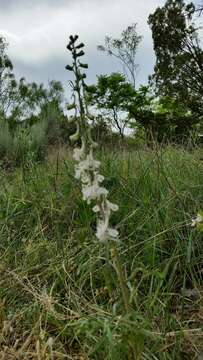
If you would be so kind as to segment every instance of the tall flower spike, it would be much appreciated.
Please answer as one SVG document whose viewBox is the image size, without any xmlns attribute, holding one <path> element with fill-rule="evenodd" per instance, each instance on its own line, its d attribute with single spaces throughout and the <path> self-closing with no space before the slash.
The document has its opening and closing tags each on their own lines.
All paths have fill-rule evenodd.
<svg viewBox="0 0 203 360">
<path fill-rule="evenodd" d="M 75 178 L 81 181 L 83 200 L 89 204 L 93 204 L 93 210 L 97 215 L 97 223 L 96 236 L 100 242 L 104 242 L 111 240 L 118 240 L 119 234 L 117 230 L 110 227 L 110 217 L 112 212 L 118 210 L 118 206 L 108 200 L 108 190 L 101 185 L 105 177 L 99 173 L 100 162 L 94 159 L 93 149 L 98 145 L 93 140 L 91 134 L 91 129 L 89 123 L 93 118 L 90 114 L 85 99 L 86 86 L 83 79 L 86 78 L 86 74 L 81 74 L 80 68 L 87 69 L 88 65 L 80 62 L 78 58 L 84 55 L 84 51 L 77 52 L 78 49 L 85 47 L 83 43 L 76 44 L 78 37 L 77 35 L 73 36 L 71 34 L 69 43 L 66 48 L 72 53 L 73 64 L 66 67 L 67 70 L 73 71 L 75 78 L 75 82 L 73 88 L 74 105 L 79 114 L 75 119 L 77 126 L 77 130 L 75 134 L 71 136 L 71 141 L 81 141 L 81 147 L 76 147 L 74 150 L 73 157 L 76 162 L 75 169 Z"/>
</svg>

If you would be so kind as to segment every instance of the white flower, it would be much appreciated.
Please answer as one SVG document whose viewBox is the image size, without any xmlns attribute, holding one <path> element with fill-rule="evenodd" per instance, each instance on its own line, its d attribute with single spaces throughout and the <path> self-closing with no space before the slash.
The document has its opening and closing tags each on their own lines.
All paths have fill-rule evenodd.
<svg viewBox="0 0 203 360">
<path fill-rule="evenodd" d="M 202 215 L 198 213 L 195 219 L 194 217 L 192 220 L 191 226 L 194 227 L 195 227 L 203 222 L 203 216 Z"/>
<path fill-rule="evenodd" d="M 100 161 L 95 160 L 93 157 L 92 151 L 90 151 L 90 152 L 87 156 L 85 161 L 86 161 L 88 168 L 88 169 L 95 170 L 99 168 L 100 166 Z"/>
<path fill-rule="evenodd" d="M 119 234 L 117 230 L 112 228 L 110 228 L 108 227 L 109 219 L 107 220 L 106 218 L 106 221 L 99 221 L 97 227 L 96 236 L 101 242 L 105 242 L 111 239 L 111 240 L 115 240 L 117 239 Z"/>
<path fill-rule="evenodd" d="M 100 162 L 94 159 L 92 149 L 90 151 L 85 158 L 85 144 L 86 143 L 82 142 L 82 148 L 75 148 L 73 157 L 78 163 L 75 167 L 75 178 L 81 180 L 82 184 L 82 189 L 83 199 L 89 204 L 93 201 L 97 202 L 93 208 L 93 212 L 98 213 L 98 218 L 96 236 L 102 243 L 109 240 L 116 240 L 119 234 L 117 230 L 109 227 L 109 222 L 111 211 L 118 211 L 118 206 L 107 199 L 108 194 L 108 190 L 100 185 L 104 180 L 104 176 L 99 173 Z"/>
<path fill-rule="evenodd" d="M 119 233 L 116 229 L 110 228 L 108 229 L 108 233 L 112 240 L 113 239 L 114 239 L 118 237 Z"/>
<path fill-rule="evenodd" d="M 94 177 L 95 183 L 97 181 L 99 183 L 103 182 L 104 178 L 104 176 L 99 174 L 95 172 Z"/>
<path fill-rule="evenodd" d="M 95 211 L 95 213 L 100 212 L 100 208 L 99 205 L 95 205 L 92 209 L 94 213 Z"/>
<path fill-rule="evenodd" d="M 105 222 L 99 221 L 97 225 L 96 237 L 102 242 L 105 242 L 108 238 L 107 228 L 108 230 L 108 224 L 105 224 Z"/>
<path fill-rule="evenodd" d="M 86 172 L 95 171 L 99 168 L 100 164 L 100 162 L 93 159 L 91 152 L 90 154 L 88 154 L 85 160 L 79 162 L 79 164 L 75 166 L 75 178 L 78 179 L 82 178 L 82 181 L 87 182 L 83 179 L 86 179 Z M 78 152 L 77 150 L 76 155 L 78 158 Z M 85 178 L 84 176 L 85 173 Z"/>
<path fill-rule="evenodd" d="M 83 159 L 83 157 L 85 154 L 85 144 L 83 140 L 81 148 L 75 148 L 73 154 L 74 161 L 75 160 L 79 162 Z"/>
<path fill-rule="evenodd" d="M 107 200 L 107 206 L 108 206 L 110 210 L 114 211 L 118 211 L 119 208 L 117 204 L 111 203 L 111 202 Z"/>
<path fill-rule="evenodd" d="M 106 199 L 106 204 L 107 206 L 105 207 L 113 211 L 118 211 L 119 208 L 118 205 L 114 204 L 107 200 Z M 99 207 L 99 205 L 95 205 L 92 210 L 95 212 L 99 212 L 101 209 L 101 206 L 102 208 L 103 209 L 104 205 L 104 204 Z M 105 212 L 105 210 L 103 210 L 103 211 Z"/>
<path fill-rule="evenodd" d="M 99 199 L 102 195 L 105 196 L 109 195 L 108 194 L 108 189 L 107 191 L 104 187 L 100 187 L 96 185 L 98 184 L 94 184 L 90 186 L 84 186 L 82 190 L 83 196 L 83 198 L 85 201 L 86 199 L 88 203 L 90 203 L 92 199 L 93 200 Z"/>
</svg>

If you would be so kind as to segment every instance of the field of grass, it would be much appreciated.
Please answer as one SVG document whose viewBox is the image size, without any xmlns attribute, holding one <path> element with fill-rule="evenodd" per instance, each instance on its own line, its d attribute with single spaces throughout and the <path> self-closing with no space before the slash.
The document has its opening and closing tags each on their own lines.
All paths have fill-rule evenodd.
<svg viewBox="0 0 203 360">
<path fill-rule="evenodd" d="M 105 176 L 105 185 L 110 193 L 110 199 L 119 205 L 119 211 L 113 214 L 112 223 L 119 230 L 120 238 L 118 249 L 130 294 L 131 312 L 126 314 L 123 309 L 123 303 L 112 257 L 106 258 L 106 248 L 96 240 L 94 235 L 95 227 L 95 216 L 90 207 L 81 200 L 80 186 L 74 178 L 74 165 L 69 151 L 52 151 L 46 162 L 41 164 L 29 163 L 28 167 L 19 168 L 12 172 L 0 171 L 0 360 L 19 359 L 27 360 L 64 359 L 84 359 L 111 360 L 140 359 L 144 360 L 199 359 L 203 356 L 203 255 L 202 234 L 190 226 L 191 220 L 203 206 L 203 165 L 200 152 L 188 152 L 182 148 L 168 147 L 161 150 L 146 150 L 134 152 L 105 152 L 97 154 L 102 163 L 102 172 Z"/>
</svg>

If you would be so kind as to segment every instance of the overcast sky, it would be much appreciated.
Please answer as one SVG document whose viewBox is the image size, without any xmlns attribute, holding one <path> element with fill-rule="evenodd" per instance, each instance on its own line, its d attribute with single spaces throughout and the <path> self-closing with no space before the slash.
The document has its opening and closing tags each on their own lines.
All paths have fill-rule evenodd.
<svg viewBox="0 0 203 360">
<path fill-rule="evenodd" d="M 97 51 L 97 45 L 103 43 L 105 35 L 111 35 L 115 37 L 119 37 L 121 31 L 134 22 L 138 23 L 138 33 L 144 36 L 137 55 L 137 62 L 140 66 L 139 72 L 137 78 L 137 85 L 147 82 L 148 76 L 153 71 L 154 59 L 151 32 L 147 23 L 147 19 L 149 14 L 154 11 L 156 7 L 165 3 L 165 0 L 0 0 L 0 34 L 4 34 L 9 42 L 9 54 L 14 65 L 15 73 L 18 78 L 24 76 L 29 81 L 46 82 L 52 79 L 60 80 L 65 84 L 71 74 L 64 69 L 65 65 L 70 62 L 70 57 L 66 49 L 66 45 L 70 34 L 79 34 L 81 41 L 85 42 L 86 46 L 86 60 L 89 64 L 88 77 L 89 83 L 94 82 L 97 75 L 121 70 L 119 63 L 111 57 Z"/>
</svg>

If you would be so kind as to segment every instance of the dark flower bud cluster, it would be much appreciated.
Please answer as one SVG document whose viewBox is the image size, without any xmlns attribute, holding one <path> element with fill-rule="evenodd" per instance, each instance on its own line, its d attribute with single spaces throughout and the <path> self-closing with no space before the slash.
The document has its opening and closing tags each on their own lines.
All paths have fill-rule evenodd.
<svg viewBox="0 0 203 360">
<path fill-rule="evenodd" d="M 72 87 L 73 93 L 73 103 L 69 104 L 66 109 L 70 110 L 75 109 L 75 119 L 78 118 L 77 113 L 78 112 L 80 113 L 79 120 L 80 124 L 79 125 L 79 132 L 83 132 L 86 136 L 86 140 L 88 143 L 92 143 L 92 140 L 86 128 L 86 124 L 89 113 L 87 107 L 85 94 L 87 90 L 88 86 L 85 82 L 87 76 L 83 69 L 88 69 L 88 64 L 84 63 L 79 60 L 85 53 L 82 48 L 85 46 L 83 42 L 78 42 L 78 35 L 71 35 L 68 42 L 67 49 L 71 52 L 72 58 L 72 64 L 66 66 L 66 70 L 73 72 L 76 81 L 70 83 Z M 75 136 L 72 137 L 75 139 Z"/>
<path fill-rule="evenodd" d="M 78 37 L 79 39 L 78 35 L 71 35 L 69 38 L 69 42 L 67 46 L 67 49 L 71 52 L 73 60 L 73 65 L 69 65 L 65 66 L 66 70 L 74 72 L 74 74 L 76 78 L 76 83 L 74 89 L 76 91 L 80 90 L 80 85 L 82 85 L 84 89 L 88 87 L 87 86 L 84 81 L 85 78 L 86 80 L 86 74 L 81 70 L 84 69 L 88 69 L 88 64 L 80 62 L 78 58 L 82 57 L 85 53 L 83 50 L 80 50 L 85 46 L 83 42 L 81 42 L 77 44 Z"/>
<path fill-rule="evenodd" d="M 76 58 L 83 56 L 85 54 L 83 50 L 80 50 L 82 48 L 85 46 L 82 42 L 77 45 L 76 44 L 76 43 L 78 39 L 78 35 L 73 36 L 72 34 L 69 38 L 69 42 L 67 46 L 67 49 L 72 52 L 72 55 L 74 59 L 78 59 Z M 66 68 L 69 70 L 72 70 L 70 69 Z M 80 51 L 78 51 L 79 49 Z"/>
</svg>

